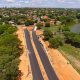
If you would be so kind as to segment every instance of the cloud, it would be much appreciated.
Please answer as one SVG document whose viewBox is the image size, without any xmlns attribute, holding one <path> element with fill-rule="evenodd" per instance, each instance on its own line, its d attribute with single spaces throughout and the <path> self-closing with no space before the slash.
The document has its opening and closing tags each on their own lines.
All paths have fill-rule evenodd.
<svg viewBox="0 0 80 80">
<path fill-rule="evenodd" d="M 59 2 L 65 2 L 65 0 L 56 0 Z"/>
<path fill-rule="evenodd" d="M 6 0 L 4 1 L 11 2 L 15 2 L 15 0 Z"/>
<path fill-rule="evenodd" d="M 18 1 L 21 3 L 29 3 L 31 1 L 27 0 L 25 1 Z"/>
<path fill-rule="evenodd" d="M 79 7 L 80 9 L 80 0 L 0 0 L 0 5 L 1 3 L 0 7 L 2 6 L 6 6 L 9 7 L 7 6 L 11 7 L 9 6 L 14 7 L 65 7 L 63 8 L 68 7 Z"/>
</svg>

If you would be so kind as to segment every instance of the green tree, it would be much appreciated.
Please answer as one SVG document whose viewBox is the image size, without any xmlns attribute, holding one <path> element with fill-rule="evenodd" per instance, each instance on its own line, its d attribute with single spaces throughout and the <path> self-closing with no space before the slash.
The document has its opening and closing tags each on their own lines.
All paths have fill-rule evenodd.
<svg viewBox="0 0 80 80">
<path fill-rule="evenodd" d="M 72 44 L 77 47 L 80 47 L 80 35 L 72 32 L 66 32 L 64 33 L 66 41 L 66 42 Z"/>
<path fill-rule="evenodd" d="M 0 32 L 1 30 L 0 37 L 0 80 L 17 80 L 18 73 L 19 73 L 18 69 L 19 59 L 20 54 L 22 50 L 19 48 L 20 42 L 17 37 L 17 36 L 13 34 L 17 29 L 17 28 L 10 25 L 4 24 L 5 25 L 0 24 Z"/>
<path fill-rule="evenodd" d="M 36 24 L 37 28 L 40 29 L 43 27 L 43 24 L 40 22 Z"/>
<path fill-rule="evenodd" d="M 17 29 L 14 25 L 14 27 L 12 26 L 8 28 L 6 32 L 8 32 L 10 34 L 14 33 Z"/>
<path fill-rule="evenodd" d="M 63 39 L 61 37 L 57 36 L 58 37 L 50 38 L 49 41 L 50 45 L 54 48 L 58 48 L 58 47 L 63 45 Z"/>
<path fill-rule="evenodd" d="M 34 21 L 32 20 L 27 20 L 25 23 L 26 26 L 33 25 L 34 23 Z"/>
<path fill-rule="evenodd" d="M 0 25 L 0 34 L 2 34 L 7 30 L 8 26 L 6 25 Z"/>
<path fill-rule="evenodd" d="M 48 22 L 46 22 L 45 25 L 45 27 L 50 27 L 50 23 Z"/>
<path fill-rule="evenodd" d="M 68 26 L 64 26 L 62 29 L 63 32 L 68 31 L 70 31 L 70 28 Z"/>
<path fill-rule="evenodd" d="M 44 34 L 44 39 L 47 40 L 49 40 L 52 36 L 53 38 L 53 35 L 51 31 L 51 30 L 46 29 L 45 31 L 44 29 L 43 36 Z"/>
</svg>

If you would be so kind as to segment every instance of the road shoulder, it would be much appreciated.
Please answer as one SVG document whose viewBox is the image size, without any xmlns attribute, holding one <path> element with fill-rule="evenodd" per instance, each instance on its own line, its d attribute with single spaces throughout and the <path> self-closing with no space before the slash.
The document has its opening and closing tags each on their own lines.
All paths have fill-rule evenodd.
<svg viewBox="0 0 80 80">
<path fill-rule="evenodd" d="M 21 44 L 23 46 L 21 46 L 23 50 L 23 52 L 21 56 L 20 55 L 20 60 L 19 69 L 21 73 L 20 78 L 19 80 L 32 80 L 31 67 L 30 69 L 29 63 L 30 65 L 27 53 L 27 48 L 26 47 L 24 35 L 24 30 L 23 32 L 24 28 L 21 27 L 23 26 L 19 26 L 17 33 L 18 35 L 19 40 L 20 38 Z"/>
</svg>

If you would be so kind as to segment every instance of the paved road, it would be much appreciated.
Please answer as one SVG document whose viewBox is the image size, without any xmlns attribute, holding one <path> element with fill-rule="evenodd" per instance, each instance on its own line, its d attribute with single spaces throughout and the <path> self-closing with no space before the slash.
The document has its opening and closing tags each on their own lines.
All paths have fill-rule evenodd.
<svg viewBox="0 0 80 80">
<path fill-rule="evenodd" d="M 32 34 L 34 43 L 35 43 L 35 45 L 40 57 L 45 70 L 49 79 L 50 80 L 59 80 L 55 73 L 55 72 L 51 65 L 47 56 L 45 52 L 38 39 L 35 32 L 33 30 Z"/>
<path fill-rule="evenodd" d="M 29 49 L 29 57 L 32 71 L 33 76 L 33 80 L 44 80 L 41 73 L 37 60 L 37 59 L 34 52 L 31 42 L 30 35 L 28 31 L 29 30 L 24 30 L 26 40 L 28 51 Z"/>
</svg>

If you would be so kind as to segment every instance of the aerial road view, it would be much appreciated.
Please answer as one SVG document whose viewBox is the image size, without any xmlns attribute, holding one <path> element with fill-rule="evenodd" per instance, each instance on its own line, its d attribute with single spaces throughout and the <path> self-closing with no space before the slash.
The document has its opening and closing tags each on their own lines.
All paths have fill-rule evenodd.
<svg viewBox="0 0 80 80">
<path fill-rule="evenodd" d="M 78 0 L 0 0 L 0 80 L 80 80 L 80 1 Z"/>
</svg>

